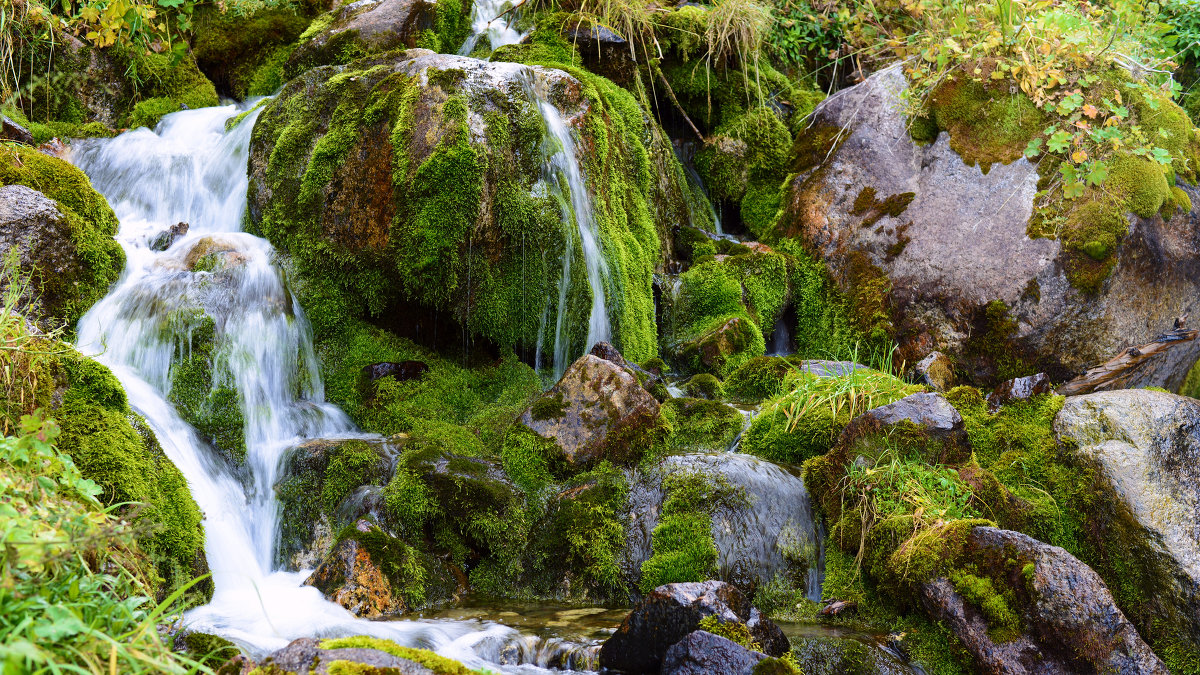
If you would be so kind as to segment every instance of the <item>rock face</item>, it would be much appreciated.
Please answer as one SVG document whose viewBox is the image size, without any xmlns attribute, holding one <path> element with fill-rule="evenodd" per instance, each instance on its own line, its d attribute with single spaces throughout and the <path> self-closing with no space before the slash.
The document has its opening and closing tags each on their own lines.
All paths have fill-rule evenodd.
<svg viewBox="0 0 1200 675">
<path fill-rule="evenodd" d="M 980 385 L 1023 373 L 1004 374 L 1004 354 L 1019 354 L 1029 366 L 1024 372 L 1043 371 L 1059 382 L 1126 347 L 1146 342 L 1177 316 L 1200 310 L 1200 241 L 1195 238 L 1200 209 L 1173 217 L 1168 225 L 1161 217 L 1130 219 L 1130 231 L 1118 251 L 1115 269 L 1094 295 L 1072 287 L 1064 272 L 1059 241 L 1029 237 L 1026 232 L 1038 179 L 1035 166 L 1022 157 L 1007 165 L 993 164 L 987 173 L 964 163 L 944 133 L 927 145 L 917 145 L 910 137 L 899 96 L 907 84 L 898 66 L 876 73 L 864 83 L 831 96 L 818 107 L 809 134 L 816 151 L 800 154 L 798 174 L 789 189 L 778 234 L 800 237 L 829 262 L 841 286 L 849 289 L 865 268 L 884 276 L 891 285 L 892 317 L 901 357 L 913 363 L 935 348 L 948 354 Z M 1177 350 L 1132 386 L 1161 386 L 1175 390 L 1200 352 L 1200 343 Z M 1198 191 L 1182 185 L 1197 204 Z"/>
<path fill-rule="evenodd" d="M 670 238 L 670 226 L 687 218 L 684 174 L 665 137 L 627 91 L 580 72 L 580 80 L 559 70 L 460 57 L 414 49 L 367 58 L 346 66 L 313 68 L 291 81 L 257 118 L 251 143 L 248 199 L 251 227 L 294 260 L 299 292 L 318 332 L 328 317 L 376 317 L 404 311 L 413 334 L 432 335 L 433 313 L 497 344 L 552 355 L 556 344 L 572 355 L 585 351 L 592 300 L 581 243 L 565 226 L 558 196 L 562 183 L 542 176 L 548 150 L 546 116 L 569 132 L 591 202 L 591 210 L 610 273 L 605 285 L 614 345 L 635 363 L 655 356 L 656 334 L 652 278 Z M 565 255 L 573 257 L 566 297 L 559 303 Z M 597 154 L 587 150 L 602 143 L 614 152 Z"/>
<path fill-rule="evenodd" d="M 0 116 L 0 140 L 9 140 L 14 141 L 28 145 L 34 145 L 34 139 L 31 133 L 19 124 L 6 116 Z"/>
<path fill-rule="evenodd" d="M 1104 511 L 1103 517 L 1091 524 L 1098 548 L 1106 553 L 1104 563 L 1117 564 L 1127 578 L 1139 581 L 1133 598 L 1118 597 L 1127 602 L 1123 609 L 1153 643 L 1159 637 L 1151 627 L 1156 620 L 1173 627 L 1172 640 L 1200 653 L 1200 533 L 1196 525 L 1200 507 L 1200 403 L 1195 399 L 1146 390 L 1122 390 L 1067 398 L 1054 423 L 1056 436 L 1075 447 L 1079 456 L 1093 463 L 1111 486 L 1112 503 Z M 1116 549 L 1107 552 L 1105 544 Z"/>
<path fill-rule="evenodd" d="M 93 226 L 79 223 L 80 216 L 42 193 L 23 185 L 0 185 L 0 251 L 18 250 L 17 266 L 19 273 L 30 278 L 30 292 L 24 299 L 29 305 L 21 311 L 30 319 L 46 327 L 72 321 L 104 294 L 109 283 L 115 280 L 124 260 L 120 247 L 111 237 L 112 232 L 94 232 L 99 239 L 82 244 L 75 238 Z M 40 161 L 62 161 L 43 157 Z"/>
<path fill-rule="evenodd" d="M 294 641 L 264 659 L 260 667 L 300 675 L 324 675 L 331 672 L 347 672 L 346 666 L 355 669 L 348 672 L 368 672 L 395 673 L 399 675 L 434 675 L 435 671 L 411 660 L 399 657 L 377 649 L 356 647 L 352 648 L 322 649 L 319 640 L 311 638 L 302 638 Z M 332 668 L 336 662 L 339 667 Z"/>
<path fill-rule="evenodd" d="M 1052 392 L 1053 388 L 1048 376 L 1044 373 L 1037 374 L 1013 379 L 1002 382 L 988 395 L 987 399 L 989 410 L 993 413 L 1003 405 L 1013 401 L 1028 399 L 1034 396 Z"/>
<path fill-rule="evenodd" d="M 720 478 L 745 495 L 745 501 L 735 507 L 719 509 L 712 517 L 712 534 L 718 551 L 717 568 L 720 577 L 748 591 L 779 576 L 803 575 L 812 594 L 819 594 L 821 580 L 818 562 L 822 543 L 817 535 L 809 496 L 801 479 L 778 466 L 752 456 L 731 453 L 670 456 L 660 469 L 640 476 L 632 482 L 629 500 L 627 568 L 636 571 L 652 555 L 651 534 L 658 524 L 664 497 L 662 485 L 663 474 L 679 471 L 689 471 Z"/>
<path fill-rule="evenodd" d="M 655 589 L 633 608 L 614 634 L 601 648 L 599 658 L 601 667 L 628 673 L 654 673 L 664 666 L 664 658 L 672 647 L 699 629 L 700 620 L 713 615 L 721 623 L 745 623 L 751 619 L 751 603 L 735 588 L 723 581 L 669 584 Z M 683 647 L 673 662 L 679 665 L 692 660 L 688 656 L 698 657 L 704 644 L 711 644 L 708 638 L 701 636 L 692 645 Z M 706 672 L 698 670 L 680 670 L 680 672 Z M 777 632 L 779 627 L 769 624 Z"/>
<path fill-rule="evenodd" d="M 661 675 L 748 675 L 758 662 L 766 658 L 764 654 L 750 650 L 726 638 L 703 631 L 695 631 L 669 648 L 663 658 Z"/>
<path fill-rule="evenodd" d="M 519 422 L 544 438 L 555 440 L 561 448 L 565 461 L 576 467 L 588 466 L 605 458 L 621 464 L 635 462 L 647 448 L 646 441 L 653 438 L 659 428 L 659 402 L 637 382 L 634 376 L 611 361 L 589 354 L 580 358 L 568 368 L 559 382 L 521 415 Z"/>
<path fill-rule="evenodd" d="M 974 527 L 965 546 L 966 560 L 985 576 L 1021 581 L 1012 585 L 1020 609 L 1019 628 L 1008 626 L 1012 633 L 998 638 L 997 609 L 963 598 L 979 586 L 938 577 L 920 588 L 921 603 L 933 619 L 946 623 L 972 655 L 980 673 L 1065 673 L 1094 672 L 1166 674 L 1167 670 L 1114 603 L 1112 595 L 1098 574 L 1062 549 L 1045 544 L 1019 533 L 988 527 Z"/>
</svg>

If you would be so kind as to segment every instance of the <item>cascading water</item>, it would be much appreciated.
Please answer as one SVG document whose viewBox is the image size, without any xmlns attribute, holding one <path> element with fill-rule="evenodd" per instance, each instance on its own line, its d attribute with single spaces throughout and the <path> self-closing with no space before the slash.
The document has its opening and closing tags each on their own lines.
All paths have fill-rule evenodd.
<svg viewBox="0 0 1200 675">
<path fill-rule="evenodd" d="M 83 141 L 74 146 L 71 157 L 115 209 L 121 224 L 119 238 L 129 260 L 120 282 L 78 323 L 79 348 L 108 366 L 125 386 L 131 406 L 146 418 L 168 456 L 183 472 L 205 517 L 206 553 L 216 587 L 212 603 L 188 612 L 184 621 L 196 629 L 229 637 L 256 656 L 277 649 L 298 637 L 370 634 L 433 650 L 471 665 L 510 672 L 542 672 L 534 666 L 497 666 L 503 653 L 507 663 L 527 663 L 539 654 L 537 642 L 501 625 L 472 621 L 362 621 L 302 583 L 310 571 L 273 571 L 272 551 L 278 531 L 277 505 L 272 488 L 284 453 L 306 439 L 364 437 L 338 408 L 325 402 L 308 324 L 282 273 L 272 263 L 273 249 L 266 241 L 239 231 L 245 206 L 248 145 L 256 112 L 227 134 L 225 124 L 239 109 L 227 106 L 176 113 L 165 118 L 155 133 L 142 128 L 108 140 Z M 198 436 L 168 401 L 176 369 L 192 348 L 195 316 L 209 317 L 215 346 L 213 384 L 234 390 L 245 422 L 245 465 L 237 469 Z M 189 222 L 189 232 L 163 252 L 151 251 L 146 242 L 171 224 Z"/>
<path fill-rule="evenodd" d="M 572 131 L 558 109 L 551 103 L 546 80 L 539 71 L 528 69 L 525 83 L 531 102 L 536 105 L 544 124 L 542 181 L 549 193 L 557 198 L 561 206 L 565 233 L 569 235 L 563 259 L 563 271 L 559 286 L 558 308 L 555 330 L 554 365 L 556 376 L 561 375 L 570 361 L 570 337 L 566 332 L 568 292 L 570 288 L 572 259 L 574 255 L 573 238 L 577 235 L 583 252 L 586 275 L 592 299 L 585 352 L 598 342 L 611 340 L 611 328 L 607 310 L 604 286 L 608 275 L 608 269 L 601 250 L 598 227 L 595 221 L 590 195 L 583 176 Z"/>
<path fill-rule="evenodd" d="M 512 8 L 512 0 L 475 0 L 472 11 L 472 32 L 457 53 L 462 56 L 469 56 L 482 38 L 486 36 L 492 50 L 504 45 L 519 43 L 524 38 L 524 34 L 513 27 L 514 16 L 504 13 Z"/>
</svg>

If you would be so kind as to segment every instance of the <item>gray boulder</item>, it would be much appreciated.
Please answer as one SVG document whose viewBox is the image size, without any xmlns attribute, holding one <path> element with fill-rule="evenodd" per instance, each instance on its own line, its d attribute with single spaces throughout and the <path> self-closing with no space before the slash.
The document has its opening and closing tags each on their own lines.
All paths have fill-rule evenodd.
<svg viewBox="0 0 1200 675">
<path fill-rule="evenodd" d="M 335 662 L 351 663 L 356 669 L 350 672 L 370 672 L 393 673 L 397 675 L 434 675 L 435 671 L 408 659 L 401 658 L 376 649 L 360 648 L 322 649 L 319 640 L 312 638 L 302 638 L 293 641 L 283 648 L 271 654 L 260 663 L 258 668 L 276 672 L 294 673 L 298 675 L 326 675 Z M 344 668 L 336 672 L 347 672 Z"/>
<path fill-rule="evenodd" d="M 1129 589 L 1123 593 L 1115 583 L 1123 609 L 1154 645 L 1173 643 L 1177 649 L 1200 656 L 1200 490 L 1200 400 L 1153 391 L 1123 390 L 1067 398 L 1053 425 L 1058 438 L 1099 474 L 1098 507 L 1089 523 L 1090 541 L 1097 551 L 1097 559 L 1089 562 L 1105 575 L 1116 574 Z"/>
<path fill-rule="evenodd" d="M 967 539 L 960 567 L 979 573 L 975 581 L 956 583 L 944 577 L 922 584 L 919 593 L 921 603 L 932 619 L 942 622 L 956 635 L 975 660 L 976 672 L 991 674 L 1068 674 L 1085 672 L 1165 675 L 1169 672 L 1116 605 L 1105 583 L 1094 571 L 1061 548 L 1048 545 L 1020 533 L 988 527 L 974 527 Z M 970 597 L 985 579 L 988 584 L 1010 587 L 1017 606 L 1006 608 L 1013 614 L 1005 626 L 996 604 L 1010 602 L 1002 598 L 980 606 L 980 596 Z"/>
<path fill-rule="evenodd" d="M 934 393 L 916 393 L 894 402 L 869 410 L 850 422 L 842 432 L 835 446 L 835 452 L 844 453 L 847 459 L 853 459 L 857 454 L 875 458 L 882 449 L 898 442 L 907 447 L 919 448 L 929 464 L 950 464 L 964 461 L 970 457 L 970 445 L 962 416 L 942 395 Z"/>
<path fill-rule="evenodd" d="M 1067 280 L 1060 241 L 1027 236 L 1038 179 L 1037 166 L 1020 156 L 1009 164 L 992 164 L 987 172 L 963 162 L 946 133 L 921 146 L 910 137 L 901 96 L 908 84 L 898 65 L 875 74 L 861 84 L 828 97 L 817 109 L 804 140 L 814 151 L 798 153 L 797 175 L 787 191 L 777 234 L 801 238 L 826 259 L 843 289 L 854 285 L 868 267 L 890 280 L 892 317 L 902 359 L 914 363 L 934 348 L 949 355 L 978 384 L 989 384 L 1006 375 L 989 335 L 1008 345 L 1000 350 L 1061 382 L 1124 348 L 1149 341 L 1177 316 L 1200 311 L 1200 240 L 1195 235 L 1200 217 L 1200 192 L 1181 185 L 1192 197 L 1193 211 L 1165 223 L 1162 217 L 1130 218 L 1130 231 L 1117 251 L 1115 268 L 1096 293 L 1080 291 Z M 1176 390 L 1200 352 L 1199 341 L 1174 351 L 1130 386 L 1158 386 Z"/>
</svg>

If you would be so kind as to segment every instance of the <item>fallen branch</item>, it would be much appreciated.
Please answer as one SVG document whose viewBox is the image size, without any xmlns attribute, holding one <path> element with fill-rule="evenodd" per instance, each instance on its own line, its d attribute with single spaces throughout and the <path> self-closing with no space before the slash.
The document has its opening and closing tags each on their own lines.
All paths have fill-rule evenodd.
<svg viewBox="0 0 1200 675">
<path fill-rule="evenodd" d="M 1127 349 L 1104 363 L 1089 369 L 1083 374 L 1059 387 L 1056 393 L 1065 396 L 1085 394 L 1096 391 L 1126 388 L 1128 383 L 1148 361 L 1177 346 L 1196 339 L 1200 330 L 1188 330 L 1184 328 L 1185 317 L 1176 318 L 1174 327 L 1169 331 L 1159 336 L 1152 342 Z"/>
</svg>

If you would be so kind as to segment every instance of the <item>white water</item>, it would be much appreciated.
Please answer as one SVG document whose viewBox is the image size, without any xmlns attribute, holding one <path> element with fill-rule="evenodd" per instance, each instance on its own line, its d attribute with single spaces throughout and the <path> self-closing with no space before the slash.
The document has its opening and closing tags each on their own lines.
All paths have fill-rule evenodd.
<svg viewBox="0 0 1200 675">
<path fill-rule="evenodd" d="M 545 126 L 543 144 L 543 183 L 548 191 L 558 199 L 562 209 L 564 228 L 567 234 L 576 233 L 581 245 L 592 302 L 584 352 L 588 351 L 599 341 L 611 341 L 611 327 L 606 304 L 604 285 L 609 273 L 601 248 L 598 229 L 571 128 L 560 112 L 549 100 L 548 83 L 541 73 L 531 69 L 526 83 L 530 99 L 538 108 Z M 562 375 L 572 358 L 570 351 L 571 340 L 566 331 L 568 292 L 570 288 L 572 260 L 574 256 L 573 237 L 568 236 L 563 258 L 563 270 L 560 285 L 555 333 L 554 366 L 556 376 Z"/>
<path fill-rule="evenodd" d="M 457 53 L 462 56 L 469 56 L 483 36 L 487 35 L 492 51 L 503 45 L 516 44 L 524 38 L 525 34 L 515 29 L 512 25 L 516 17 L 512 12 L 505 14 L 513 5 L 512 0 L 475 0 L 472 12 L 472 32 Z"/>
<path fill-rule="evenodd" d="M 273 551 L 278 529 L 278 509 L 272 488 L 284 453 L 305 439 L 362 436 L 342 411 L 325 401 L 307 319 L 272 260 L 273 248 L 264 240 L 239 231 L 245 206 L 248 144 L 256 112 L 229 134 L 223 124 L 240 110 L 227 106 L 175 113 L 166 117 L 155 132 L 141 128 L 113 139 L 79 142 L 70 158 L 90 176 L 96 189 L 106 196 L 120 220 L 119 240 L 129 259 L 125 271 L 108 296 L 89 311 L 78 324 L 79 348 L 110 367 L 126 388 L 131 406 L 146 418 L 169 457 L 184 474 L 204 515 L 205 549 L 216 589 L 211 603 L 186 613 L 185 622 L 195 629 L 224 635 L 257 657 L 282 647 L 295 638 L 369 634 L 436 651 L 472 666 L 512 672 L 545 672 L 532 666 L 497 666 L 496 661 L 530 662 L 545 646 L 497 624 L 468 621 L 363 622 L 313 589 L 301 585 L 309 570 L 291 573 L 273 570 Z M 247 465 L 237 476 L 168 403 L 173 361 L 191 348 L 189 331 L 170 330 L 173 311 L 201 307 L 215 320 L 220 354 L 218 367 L 240 395 L 246 426 Z M 206 236 L 227 250 L 225 268 L 210 272 L 188 271 L 185 255 Z M 161 253 L 149 250 L 147 240 L 178 221 L 190 223 L 189 234 Z"/>
</svg>

